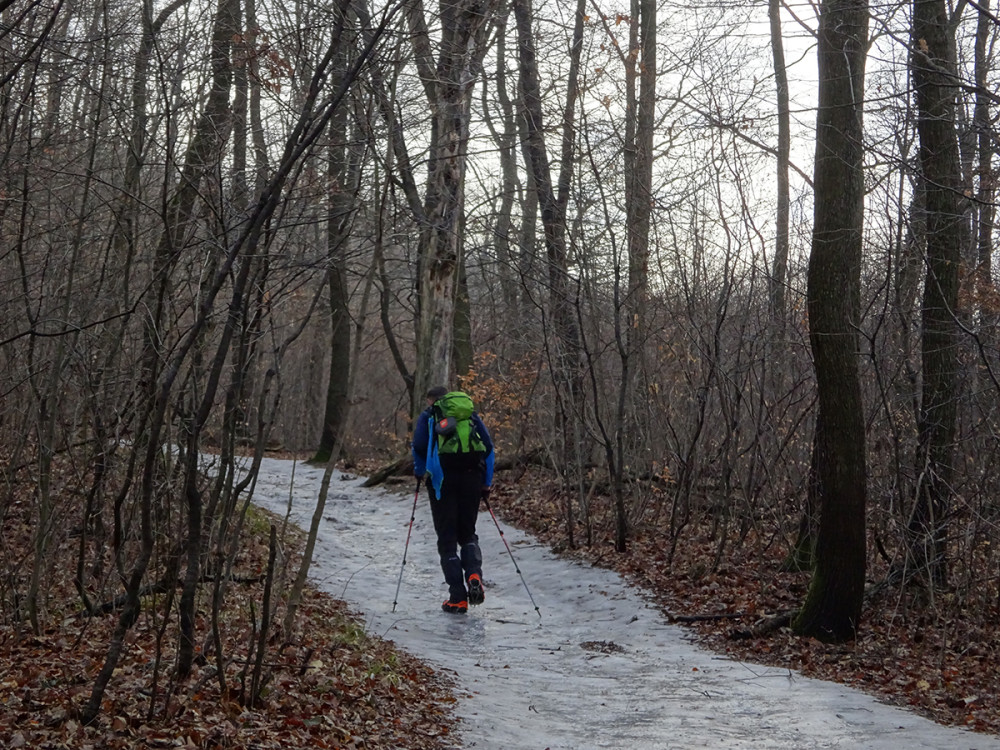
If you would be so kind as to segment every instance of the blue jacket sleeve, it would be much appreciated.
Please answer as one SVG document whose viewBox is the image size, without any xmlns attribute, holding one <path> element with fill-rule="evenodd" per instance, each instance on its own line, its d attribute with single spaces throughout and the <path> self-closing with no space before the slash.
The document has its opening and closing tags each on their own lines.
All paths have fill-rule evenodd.
<svg viewBox="0 0 1000 750">
<path fill-rule="evenodd" d="M 421 478 L 426 472 L 427 451 L 429 438 L 428 423 L 429 412 L 426 410 L 419 415 L 415 422 L 411 447 L 414 464 L 414 475 Z"/>
<path fill-rule="evenodd" d="M 483 485 L 489 488 L 492 484 L 493 478 L 495 457 L 494 448 L 491 437 L 485 425 L 477 414 L 473 414 L 472 418 L 473 424 L 480 438 L 483 442 L 487 450 L 483 480 Z"/>
</svg>

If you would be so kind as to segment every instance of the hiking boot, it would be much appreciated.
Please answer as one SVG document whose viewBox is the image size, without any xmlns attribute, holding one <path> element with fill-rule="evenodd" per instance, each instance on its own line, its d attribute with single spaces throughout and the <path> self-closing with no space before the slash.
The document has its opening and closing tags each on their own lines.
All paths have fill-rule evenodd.
<svg viewBox="0 0 1000 750">
<path fill-rule="evenodd" d="M 471 574 L 468 579 L 468 603 L 472 605 L 478 605 L 483 603 L 485 598 L 484 589 L 481 578 L 479 574 Z"/>
<path fill-rule="evenodd" d="M 447 613 L 458 614 L 463 614 L 467 613 L 468 607 L 468 602 L 463 600 L 464 601 L 455 602 L 448 599 L 442 605 L 442 610 Z"/>
</svg>

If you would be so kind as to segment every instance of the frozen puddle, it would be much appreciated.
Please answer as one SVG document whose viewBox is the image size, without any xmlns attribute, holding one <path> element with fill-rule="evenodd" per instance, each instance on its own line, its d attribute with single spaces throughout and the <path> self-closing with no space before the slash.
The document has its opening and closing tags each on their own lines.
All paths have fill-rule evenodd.
<svg viewBox="0 0 1000 750">
<path fill-rule="evenodd" d="M 478 529 L 483 551 L 487 601 L 464 617 L 445 614 L 438 608 L 446 593 L 437 559 L 433 529 L 425 495 L 421 493 L 396 610 L 392 611 L 413 498 L 360 487 L 362 479 L 343 479 L 338 471 L 334 476 L 311 571 L 315 583 L 365 615 L 367 629 L 445 671 L 457 673 L 461 725 L 453 737 L 464 748 L 499 750 L 677 749 L 696 748 L 868 748 L 890 750 L 1000 750 L 1000 738 L 942 726 L 838 684 L 810 679 L 786 670 L 741 663 L 699 649 L 616 574 L 557 558 L 518 530 L 501 525 L 541 613 L 538 617 L 489 514 L 481 513 Z M 292 495 L 292 521 L 308 529 L 323 470 L 297 464 L 290 494 L 292 461 L 264 459 L 254 501 L 283 516 Z"/>
</svg>

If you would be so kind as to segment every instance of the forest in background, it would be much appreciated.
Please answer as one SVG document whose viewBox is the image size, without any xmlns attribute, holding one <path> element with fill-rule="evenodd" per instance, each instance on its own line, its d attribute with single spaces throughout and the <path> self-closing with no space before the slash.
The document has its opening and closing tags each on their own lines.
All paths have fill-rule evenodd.
<svg viewBox="0 0 1000 750">
<path fill-rule="evenodd" d="M 1000 23 L 987 2 L 929 0 L 872 6 L 862 2 L 690 4 L 636 0 L 628 6 L 459 0 L 426 7 L 415 0 L 385 5 L 237 0 L 121 3 L 116 0 L 0 0 L 0 388 L 0 525 L 30 532 L 28 546 L 0 544 L 0 621 L 17 632 L 43 632 L 66 614 L 51 605 L 53 550 L 72 544 L 78 610 L 116 619 L 80 717 L 93 722 L 135 622 L 153 607 L 177 641 L 171 669 L 183 681 L 211 639 L 224 689 L 223 614 L 253 490 L 253 475 L 236 472 L 235 456 L 281 447 L 351 460 L 404 455 L 413 411 L 427 385 L 442 380 L 469 390 L 496 438 L 500 461 L 544 466 L 556 479 L 562 545 L 588 547 L 610 539 L 619 552 L 655 531 L 665 566 L 707 520 L 716 552 L 704 574 L 717 572 L 746 539 L 767 539 L 795 567 L 854 574 L 830 605 L 834 621 L 799 629 L 836 640 L 855 636 L 863 584 L 894 591 L 928 623 L 951 606 L 981 618 L 1000 609 L 997 551 L 998 297 L 992 274 L 997 145 L 995 44 Z M 202 451 L 218 452 L 224 470 L 204 478 L 197 461 Z M 854 540 L 848 552 L 823 541 L 830 538 Z"/>
</svg>

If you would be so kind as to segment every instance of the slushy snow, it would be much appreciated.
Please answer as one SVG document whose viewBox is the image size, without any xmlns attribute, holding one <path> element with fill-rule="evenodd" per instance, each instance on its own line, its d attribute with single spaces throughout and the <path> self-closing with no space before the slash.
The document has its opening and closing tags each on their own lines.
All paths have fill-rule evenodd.
<svg viewBox="0 0 1000 750">
<path fill-rule="evenodd" d="M 761 748 L 782 749 L 842 748 L 880 750 L 1000 750 L 999 738 L 946 727 L 842 685 L 815 680 L 785 669 L 748 664 L 702 650 L 616 573 L 558 558 L 530 536 L 500 523 L 540 614 L 535 609 L 489 513 L 481 512 L 477 528 L 484 557 L 485 603 L 463 616 L 443 613 L 439 606 L 446 596 L 426 494 L 420 492 L 405 566 L 400 568 L 415 496 L 361 487 L 363 479 L 334 472 L 311 570 L 314 585 L 347 602 L 363 616 L 367 631 L 388 639 L 457 680 L 459 722 L 451 738 L 456 747 L 485 750 L 582 750 L 616 748 L 633 750 Z M 306 530 L 314 511 L 323 469 L 296 463 L 289 460 L 263 459 L 253 501 L 283 517 L 290 511 L 290 520 Z M 393 605 L 401 568 L 403 573 L 395 611 Z"/>
</svg>

